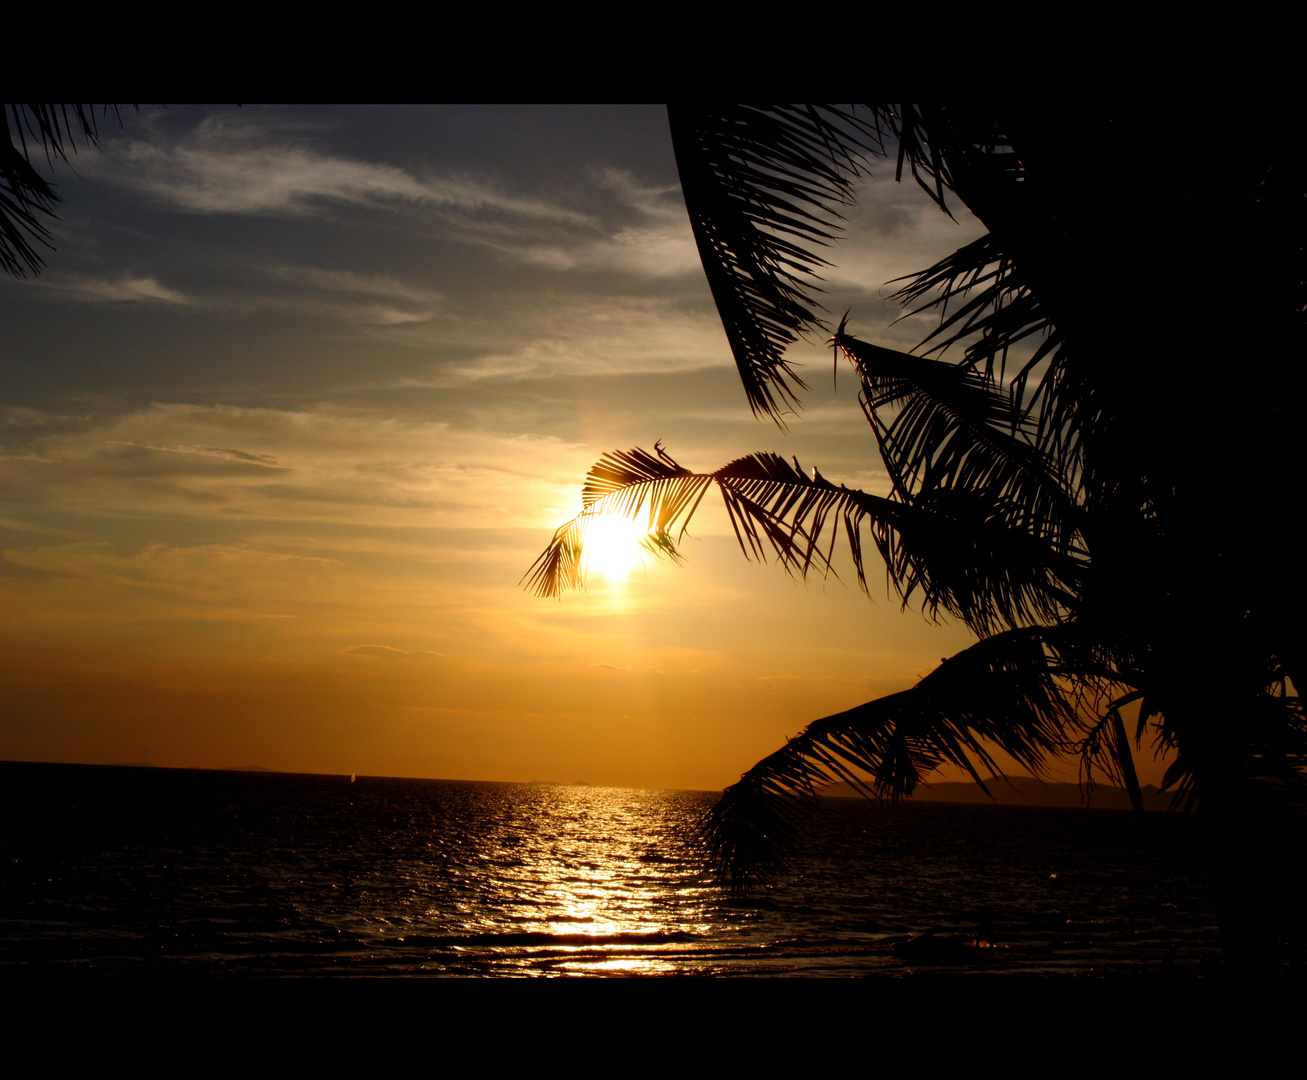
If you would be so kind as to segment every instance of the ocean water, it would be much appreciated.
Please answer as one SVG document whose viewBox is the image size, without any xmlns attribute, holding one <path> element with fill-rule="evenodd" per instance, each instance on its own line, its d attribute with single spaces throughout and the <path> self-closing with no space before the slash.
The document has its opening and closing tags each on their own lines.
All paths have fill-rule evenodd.
<svg viewBox="0 0 1307 1080">
<path fill-rule="evenodd" d="M 52 974 L 567 976 L 1120 976 L 1147 973 L 1197 974 L 1217 953 L 1215 919 L 1192 843 L 1193 822 L 1181 817 L 1072 809 L 827 800 L 786 876 L 755 901 L 731 902 L 706 878 L 688 842 L 716 793 L 207 771 L 7 763 L 0 766 L 5 825 L 0 842 L 0 967 Z M 902 956 L 892 946 L 924 931 L 973 943 L 982 923 L 991 942 Z"/>
</svg>

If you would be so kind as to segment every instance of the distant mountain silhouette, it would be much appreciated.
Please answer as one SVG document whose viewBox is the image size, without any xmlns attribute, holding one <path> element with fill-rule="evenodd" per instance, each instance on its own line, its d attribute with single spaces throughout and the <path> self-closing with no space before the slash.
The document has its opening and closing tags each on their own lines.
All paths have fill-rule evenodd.
<svg viewBox="0 0 1307 1080">
<path fill-rule="evenodd" d="M 910 801 L 973 803 L 995 803 L 1005 805 L 1087 806 L 1092 809 L 1131 809 L 1130 797 L 1125 789 L 1096 783 L 1087 801 L 1083 787 L 1076 783 L 1045 783 L 1030 777 L 1012 776 L 987 783 L 992 799 L 974 782 L 953 782 L 921 783 Z M 1146 785 L 1141 790 L 1145 811 L 1161 812 L 1169 809 L 1171 794 L 1159 794 L 1156 785 Z M 821 790 L 823 797 L 848 798 L 862 798 L 861 793 L 847 783 L 836 783 Z"/>
</svg>

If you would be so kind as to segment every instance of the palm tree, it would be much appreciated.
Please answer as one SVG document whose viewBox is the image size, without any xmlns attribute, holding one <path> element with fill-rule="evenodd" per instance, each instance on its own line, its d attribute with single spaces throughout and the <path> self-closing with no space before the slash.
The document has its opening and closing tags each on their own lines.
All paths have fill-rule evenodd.
<svg viewBox="0 0 1307 1080">
<path fill-rule="evenodd" d="M 1175 755 L 1162 784 L 1202 819 L 1226 962 L 1237 973 L 1271 970 L 1277 953 L 1272 881 L 1300 873 L 1307 723 L 1297 689 L 1304 684 L 1303 585 L 1297 543 L 1298 419 L 1304 396 L 1304 162 L 1285 117 L 1254 108 L 1157 109 L 1125 105 L 795 107 L 673 106 L 669 114 L 693 233 L 752 408 L 778 420 L 804 388 L 783 353 L 798 334 L 822 330 L 815 279 L 860 169 L 887 149 L 946 212 L 961 202 L 989 232 L 908 281 L 898 296 L 941 319 L 916 356 L 879 348 L 837 329 L 831 341 L 859 377 L 862 404 L 893 486 L 885 499 L 836 485 L 769 454 L 751 454 L 709 474 L 686 471 L 663 450 L 608 454 L 588 474 L 580 517 L 560 529 L 527 578 L 545 596 L 579 584 L 585 527 L 599 513 L 648 514 L 650 550 L 670 554 L 709 487 L 718 487 L 745 555 L 777 558 L 790 573 L 826 572 L 841 541 L 865 590 L 864 538 L 872 539 L 902 600 L 962 620 L 979 639 L 908 690 L 817 721 L 727 789 L 706 828 L 712 859 L 737 891 L 768 872 L 822 784 L 843 779 L 876 796 L 903 797 L 943 762 L 996 776 L 995 746 L 1035 773 L 1050 756 L 1071 753 L 1124 785 L 1141 806 L 1122 707 L 1140 703 L 1134 739 Z"/>
<path fill-rule="evenodd" d="M 33 155 L 43 156 L 49 165 L 57 158 L 67 162 L 69 151 L 76 152 L 79 144 L 100 148 L 98 123 L 111 115 L 121 123 L 121 106 L 84 104 L 11 104 L 0 106 L 0 268 L 16 277 L 39 274 L 45 263 L 33 243 L 53 250 L 45 218 L 53 218 L 60 198 L 53 186 L 32 165 Z"/>
</svg>

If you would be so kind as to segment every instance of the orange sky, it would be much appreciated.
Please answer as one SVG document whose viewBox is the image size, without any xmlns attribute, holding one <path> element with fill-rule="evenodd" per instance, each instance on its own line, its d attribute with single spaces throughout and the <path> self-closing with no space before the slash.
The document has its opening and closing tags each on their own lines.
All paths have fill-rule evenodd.
<svg viewBox="0 0 1307 1080">
<path fill-rule="evenodd" d="M 684 466 L 707 470 L 755 449 L 795 455 L 830 479 L 882 492 L 887 486 L 850 377 L 832 387 L 830 354 L 814 342 L 794 349 L 814 390 L 786 432 L 751 418 L 695 255 L 660 107 L 300 109 L 245 107 L 145 109 L 56 175 L 65 200 L 47 270 L 37 279 L 0 281 L 6 331 L 0 418 L 1 758 L 516 780 L 718 789 L 812 720 L 909 685 L 970 638 L 900 609 L 873 572 L 873 603 L 845 582 L 791 583 L 778 568 L 745 562 L 716 506 L 696 518 L 684 568 L 660 565 L 558 602 L 535 599 L 517 584 L 558 524 L 576 513 L 584 471 L 603 452 L 661 441 Z M 889 170 L 869 180 L 828 279 L 831 312 L 851 309 L 857 334 L 902 349 L 924 336 L 928 320 L 898 322 L 883 285 L 977 235 L 974 223 L 954 224 Z M 1141 780 L 1158 777 L 1143 753 Z"/>
</svg>

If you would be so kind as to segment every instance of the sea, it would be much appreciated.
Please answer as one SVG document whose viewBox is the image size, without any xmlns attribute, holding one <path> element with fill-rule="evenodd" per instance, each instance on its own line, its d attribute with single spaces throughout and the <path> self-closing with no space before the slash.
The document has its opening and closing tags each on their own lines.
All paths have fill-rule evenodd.
<svg viewBox="0 0 1307 1080">
<path fill-rule="evenodd" d="M 1178 815 L 1063 808 L 825 799 L 780 879 L 755 898 L 733 901 L 706 873 L 692 838 L 718 793 L 555 785 L 0 762 L 0 965 L 11 975 L 594 977 L 600 976 L 1128 978 L 1138 976 L 1201 977 L 1217 957 L 1217 931 L 1190 819 Z"/>
</svg>

